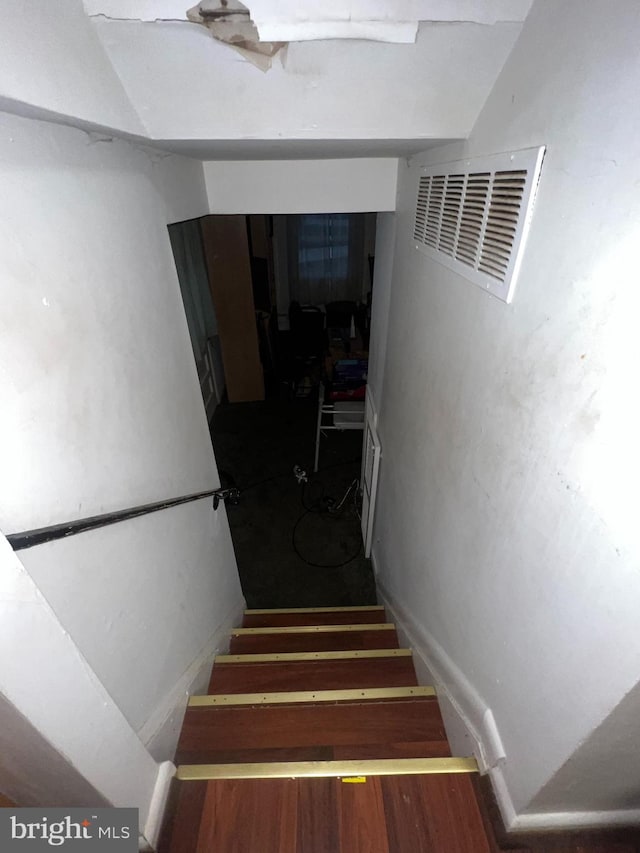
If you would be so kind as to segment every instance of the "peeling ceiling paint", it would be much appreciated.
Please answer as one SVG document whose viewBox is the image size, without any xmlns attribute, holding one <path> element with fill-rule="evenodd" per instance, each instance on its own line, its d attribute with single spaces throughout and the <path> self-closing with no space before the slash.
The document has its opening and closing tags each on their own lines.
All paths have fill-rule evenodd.
<svg viewBox="0 0 640 853">
<path fill-rule="evenodd" d="M 415 41 L 419 23 L 474 23 L 486 25 L 509 22 L 519 23 L 525 20 L 533 0 L 348 0 L 251 0 L 249 6 L 251 19 L 257 27 L 260 42 L 280 42 L 335 39 L 361 39 L 399 43 L 411 43 Z M 91 17 L 148 22 L 165 21 L 187 21 L 187 4 L 182 0 L 83 0 L 86 13 Z M 226 0 L 228 8 L 240 5 L 236 0 Z"/>
<path fill-rule="evenodd" d="M 214 38 L 238 51 L 241 55 L 263 71 L 267 71 L 271 66 L 272 59 L 287 43 L 282 41 L 265 41 L 260 39 L 255 23 L 251 20 L 249 9 L 238 0 L 203 0 L 200 3 L 187 11 L 187 20 L 205 26 Z"/>
</svg>

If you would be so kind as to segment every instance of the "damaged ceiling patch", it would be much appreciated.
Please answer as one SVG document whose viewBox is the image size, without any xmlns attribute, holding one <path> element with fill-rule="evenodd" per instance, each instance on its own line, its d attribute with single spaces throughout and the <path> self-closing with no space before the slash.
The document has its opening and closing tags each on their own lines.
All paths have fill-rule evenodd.
<svg viewBox="0 0 640 853">
<path fill-rule="evenodd" d="M 249 7 L 237 0 L 203 0 L 186 12 L 183 0 L 83 0 L 85 11 L 91 17 L 142 22 L 193 22 L 206 27 L 216 39 L 240 52 L 242 56 L 264 71 L 270 67 L 274 56 L 291 41 L 347 39 L 409 44 L 415 42 L 419 27 L 446 23 L 473 24 L 488 26 L 504 23 L 522 23 L 529 11 L 533 0 L 273 0 L 247 0 Z"/>
<path fill-rule="evenodd" d="M 243 56 L 263 71 L 271 68 L 272 58 L 288 43 L 283 41 L 261 41 L 257 27 L 251 19 L 249 9 L 237 0 L 205 0 L 187 11 L 188 20 L 205 26 L 217 40 L 235 49 Z"/>
</svg>

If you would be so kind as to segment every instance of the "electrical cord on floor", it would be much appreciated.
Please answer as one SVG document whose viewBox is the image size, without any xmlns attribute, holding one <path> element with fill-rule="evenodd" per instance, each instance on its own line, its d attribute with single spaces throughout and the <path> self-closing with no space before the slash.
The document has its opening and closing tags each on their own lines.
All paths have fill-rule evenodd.
<svg viewBox="0 0 640 853">
<path fill-rule="evenodd" d="M 359 482 L 357 478 L 353 480 L 340 500 L 336 503 L 334 499 L 326 496 L 324 485 L 317 480 L 308 480 L 305 472 L 296 465 L 294 473 L 302 487 L 301 494 L 301 502 L 304 510 L 294 524 L 291 537 L 292 547 L 297 556 L 306 564 L 315 568 L 337 569 L 341 568 L 356 559 L 362 550 L 362 542 L 359 542 L 357 551 L 351 556 L 339 563 L 318 563 L 307 559 L 300 551 L 296 543 L 296 533 L 304 518 L 311 514 L 318 514 L 335 519 L 341 517 L 349 495 L 353 493 L 353 504 L 357 517 L 361 519 L 356 500 Z M 290 470 L 285 473 L 277 474 L 240 488 L 240 494 L 279 479 L 292 476 Z M 344 467 L 355 464 L 361 464 L 361 457 L 331 464 L 319 469 L 318 473 L 338 467 Z M 235 479 L 229 472 L 220 470 L 220 478 L 233 487 L 237 487 Z M 320 493 L 317 498 L 308 501 L 307 490 L 320 486 Z"/>
<path fill-rule="evenodd" d="M 339 502 L 335 504 L 331 498 L 324 498 L 324 486 L 322 500 L 325 500 L 325 507 L 309 507 L 305 504 L 304 495 L 308 483 L 303 483 L 301 498 L 304 510 L 295 523 L 292 532 L 292 547 L 297 556 L 306 564 L 316 568 L 333 569 L 341 568 L 356 559 L 359 555 L 362 548 L 362 542 L 359 542 L 357 550 L 345 560 L 338 563 L 318 563 L 307 559 L 301 552 L 296 543 L 296 534 L 299 527 L 304 518 L 313 513 L 320 513 L 332 518 L 340 517 L 349 495 L 353 493 L 354 506 L 358 515 L 356 500 L 357 490 L 360 481 L 356 478 L 352 482 Z"/>
</svg>

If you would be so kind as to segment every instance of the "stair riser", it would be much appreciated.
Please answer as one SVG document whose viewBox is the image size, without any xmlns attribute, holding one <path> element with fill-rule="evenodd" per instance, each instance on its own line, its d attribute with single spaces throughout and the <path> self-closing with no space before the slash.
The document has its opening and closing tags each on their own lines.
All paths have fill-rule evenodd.
<svg viewBox="0 0 640 853">
<path fill-rule="evenodd" d="M 349 610 L 345 611 L 309 612 L 266 614 L 245 614 L 243 621 L 243 627 L 276 627 L 333 624 L 355 624 L 382 623 L 386 621 L 384 610 L 372 610 L 358 611 Z"/>
<path fill-rule="evenodd" d="M 345 688 L 392 687 L 417 684 L 412 659 L 408 657 L 393 658 L 327 661 L 319 660 L 310 662 L 237 664 L 225 665 L 214 665 L 208 693 L 241 693 L 249 691 L 275 690 L 325 690 Z"/>
<path fill-rule="evenodd" d="M 356 632 L 342 633 L 310 634 L 243 635 L 231 638 L 229 654 L 273 653 L 284 652 L 309 652 L 398 648 L 398 640 L 395 630 L 365 630 Z"/>
</svg>

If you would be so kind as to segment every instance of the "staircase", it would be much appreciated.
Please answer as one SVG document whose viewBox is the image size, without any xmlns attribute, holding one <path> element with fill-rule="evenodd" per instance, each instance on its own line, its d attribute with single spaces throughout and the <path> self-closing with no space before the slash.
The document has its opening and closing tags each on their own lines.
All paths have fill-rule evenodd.
<svg viewBox="0 0 640 853">
<path fill-rule="evenodd" d="M 487 837 L 473 787 L 476 765 L 474 759 L 451 757 L 434 689 L 418 685 L 410 650 L 399 648 L 395 626 L 386 622 L 383 607 L 247 610 L 242 627 L 231 632 L 230 653 L 216 658 L 207 696 L 192 696 L 185 717 L 176 757 L 178 769 L 160 849 L 169 853 L 378 853 L 486 853 L 497 849 Z"/>
</svg>

